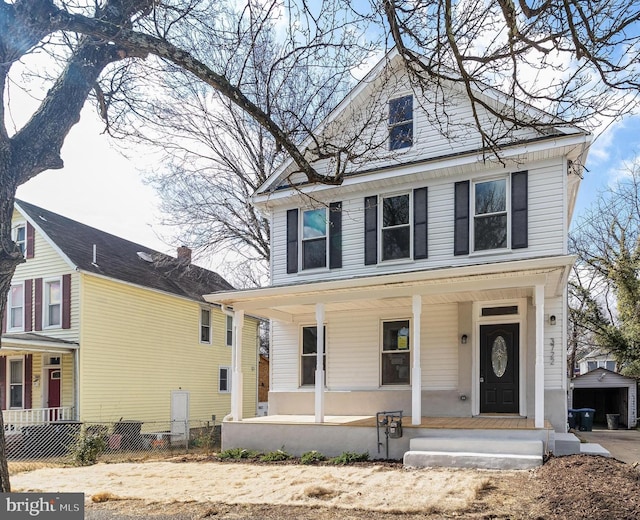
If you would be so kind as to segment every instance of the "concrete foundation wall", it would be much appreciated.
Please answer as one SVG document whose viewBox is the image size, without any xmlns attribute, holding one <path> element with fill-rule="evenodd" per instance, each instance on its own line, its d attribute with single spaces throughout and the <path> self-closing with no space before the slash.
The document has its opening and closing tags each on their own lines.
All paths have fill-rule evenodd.
<svg viewBox="0 0 640 520">
<path fill-rule="evenodd" d="M 283 424 L 259 422 L 224 422 L 222 426 L 222 449 L 240 448 L 257 450 L 264 453 L 281 449 L 295 456 L 299 456 L 308 451 L 315 450 L 328 457 L 337 456 L 346 451 L 359 453 L 368 452 L 371 459 L 385 459 L 387 442 L 384 430 L 380 428 L 380 439 L 381 445 L 378 452 L 378 439 L 375 427 L 362 427 L 315 424 Z M 553 451 L 555 439 L 553 430 L 464 430 L 409 428 L 405 427 L 401 438 L 388 440 L 388 459 L 402 460 L 405 452 L 409 450 L 410 439 L 437 436 L 445 438 L 464 438 L 472 436 L 476 439 L 535 440 L 543 441 L 546 451 Z"/>
</svg>

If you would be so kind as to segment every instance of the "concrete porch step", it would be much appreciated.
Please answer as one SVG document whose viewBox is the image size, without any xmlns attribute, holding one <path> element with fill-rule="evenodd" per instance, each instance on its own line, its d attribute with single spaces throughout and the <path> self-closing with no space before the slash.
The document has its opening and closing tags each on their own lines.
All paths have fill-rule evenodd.
<svg viewBox="0 0 640 520">
<path fill-rule="evenodd" d="M 410 468 L 441 467 L 476 468 L 489 469 L 528 469 L 542 465 L 543 461 L 544 447 L 542 440 L 519 440 L 492 438 L 494 439 L 465 437 L 449 438 L 431 436 L 410 439 L 410 450 L 404 454 L 403 462 L 405 466 Z"/>
<path fill-rule="evenodd" d="M 581 443 L 579 438 L 575 435 L 571 433 L 555 433 L 555 447 L 552 453 L 556 456 L 566 456 L 581 453 Z"/>
<path fill-rule="evenodd" d="M 611 453 L 605 448 L 599 444 L 595 443 L 580 443 L 580 449 L 579 453 L 583 454 L 592 455 L 597 455 L 607 457 L 611 457 Z"/>
</svg>

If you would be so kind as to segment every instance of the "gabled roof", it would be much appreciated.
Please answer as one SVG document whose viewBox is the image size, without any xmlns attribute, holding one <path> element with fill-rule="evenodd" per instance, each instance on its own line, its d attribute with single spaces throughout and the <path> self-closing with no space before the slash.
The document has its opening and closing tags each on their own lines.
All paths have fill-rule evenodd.
<svg viewBox="0 0 640 520">
<path fill-rule="evenodd" d="M 517 149 L 516 155 L 521 152 L 520 148 L 543 143 L 553 143 L 553 146 L 562 146 L 564 137 L 567 142 L 571 139 L 581 143 L 585 142 L 585 137 L 590 135 L 587 131 L 565 122 L 541 109 L 515 99 L 492 86 L 476 81 L 474 85 L 474 94 L 488 104 L 503 107 L 507 106 L 521 114 L 524 119 L 546 121 L 550 127 L 533 133 L 536 135 L 513 137 L 503 143 L 502 147 L 507 153 L 509 149 Z M 366 89 L 388 68 L 401 59 L 395 46 L 385 54 L 313 131 L 315 135 L 321 134 L 325 127 L 342 116 L 346 111 L 349 105 L 365 94 Z M 454 153 L 443 152 L 427 156 L 415 157 L 409 161 L 405 160 L 398 163 L 392 161 L 388 164 L 375 164 L 370 167 L 359 167 L 345 171 L 344 178 L 355 178 L 375 172 L 391 170 L 401 165 L 420 164 L 431 161 L 443 161 L 462 156 L 471 156 L 474 162 L 491 150 L 485 147 L 473 145 L 473 140 L 469 140 L 469 146 Z M 310 185 L 306 179 L 296 182 L 291 180 L 290 175 L 298 170 L 292 158 L 289 157 L 259 186 L 254 195 L 253 202 L 259 202 L 278 190 L 300 189 Z M 300 150 L 313 144 L 312 138 L 309 137 L 300 144 Z M 441 80 L 451 86 L 453 92 L 460 92 L 460 87 L 447 80 Z M 324 168 L 320 161 L 316 166 Z M 451 70 L 452 77 L 456 74 Z M 576 144 L 571 141 L 571 147 Z"/>
<path fill-rule="evenodd" d="M 618 380 L 623 380 L 636 381 L 636 378 L 622 375 L 622 374 L 615 372 L 609 370 L 601 367 L 599 367 L 583 374 L 573 377 L 572 381 L 583 379 L 587 380 L 592 378 L 596 375 L 599 375 L 600 380 L 605 377 L 609 377 Z"/>
<path fill-rule="evenodd" d="M 234 289 L 231 285 L 217 273 L 189 263 L 183 259 L 175 258 L 89 226 L 23 201 L 16 200 L 16 208 L 49 242 L 74 269 L 204 302 L 202 295 L 217 291 Z M 94 246 L 96 254 L 94 263 Z"/>
</svg>

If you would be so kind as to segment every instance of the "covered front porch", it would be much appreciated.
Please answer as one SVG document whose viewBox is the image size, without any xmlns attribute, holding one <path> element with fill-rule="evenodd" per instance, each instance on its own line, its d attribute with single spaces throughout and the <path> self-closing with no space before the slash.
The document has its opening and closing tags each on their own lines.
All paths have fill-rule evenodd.
<svg viewBox="0 0 640 520">
<path fill-rule="evenodd" d="M 0 352 L 0 400 L 5 431 L 9 433 L 21 433 L 25 427 L 76 420 L 77 372 L 78 345 L 74 342 L 33 333 L 3 334 Z"/>
<path fill-rule="evenodd" d="M 539 439 L 548 451 L 553 445 L 553 431 L 566 432 L 565 336 L 564 327 L 567 276 L 574 257 L 563 256 L 454 268 L 427 270 L 214 294 L 205 298 L 240 317 L 247 313 L 272 319 L 270 415 L 260 420 L 242 420 L 242 400 L 236 392 L 242 387 L 241 363 L 234 348 L 232 413 L 223 426 L 223 447 L 252 447 L 263 450 L 272 442 L 276 449 L 288 444 L 304 451 L 326 449 L 377 452 L 376 425 L 366 423 L 382 410 L 403 410 L 404 435 L 389 448 L 399 455 L 408 450 L 411 438 L 424 436 L 436 430 L 440 434 L 491 438 L 522 437 Z M 242 334 L 242 319 L 234 320 L 235 336 Z M 306 417 L 305 421 L 287 421 L 281 417 Z M 437 429 L 433 424 L 444 421 L 447 427 Z M 257 438 L 264 447 L 254 446 Z M 344 422 L 343 417 L 358 417 Z"/>
</svg>

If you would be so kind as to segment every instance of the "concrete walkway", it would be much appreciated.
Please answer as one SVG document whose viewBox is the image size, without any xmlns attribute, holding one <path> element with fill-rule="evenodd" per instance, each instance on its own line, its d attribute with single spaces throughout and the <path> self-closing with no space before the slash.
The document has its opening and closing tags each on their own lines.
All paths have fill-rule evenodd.
<svg viewBox="0 0 640 520">
<path fill-rule="evenodd" d="M 621 429 L 617 430 L 613 430 L 594 428 L 593 432 L 586 432 L 582 431 L 574 433 L 584 442 L 600 444 L 610 452 L 612 457 L 629 464 L 640 463 L 640 430 L 636 429 L 628 430 Z"/>
</svg>

